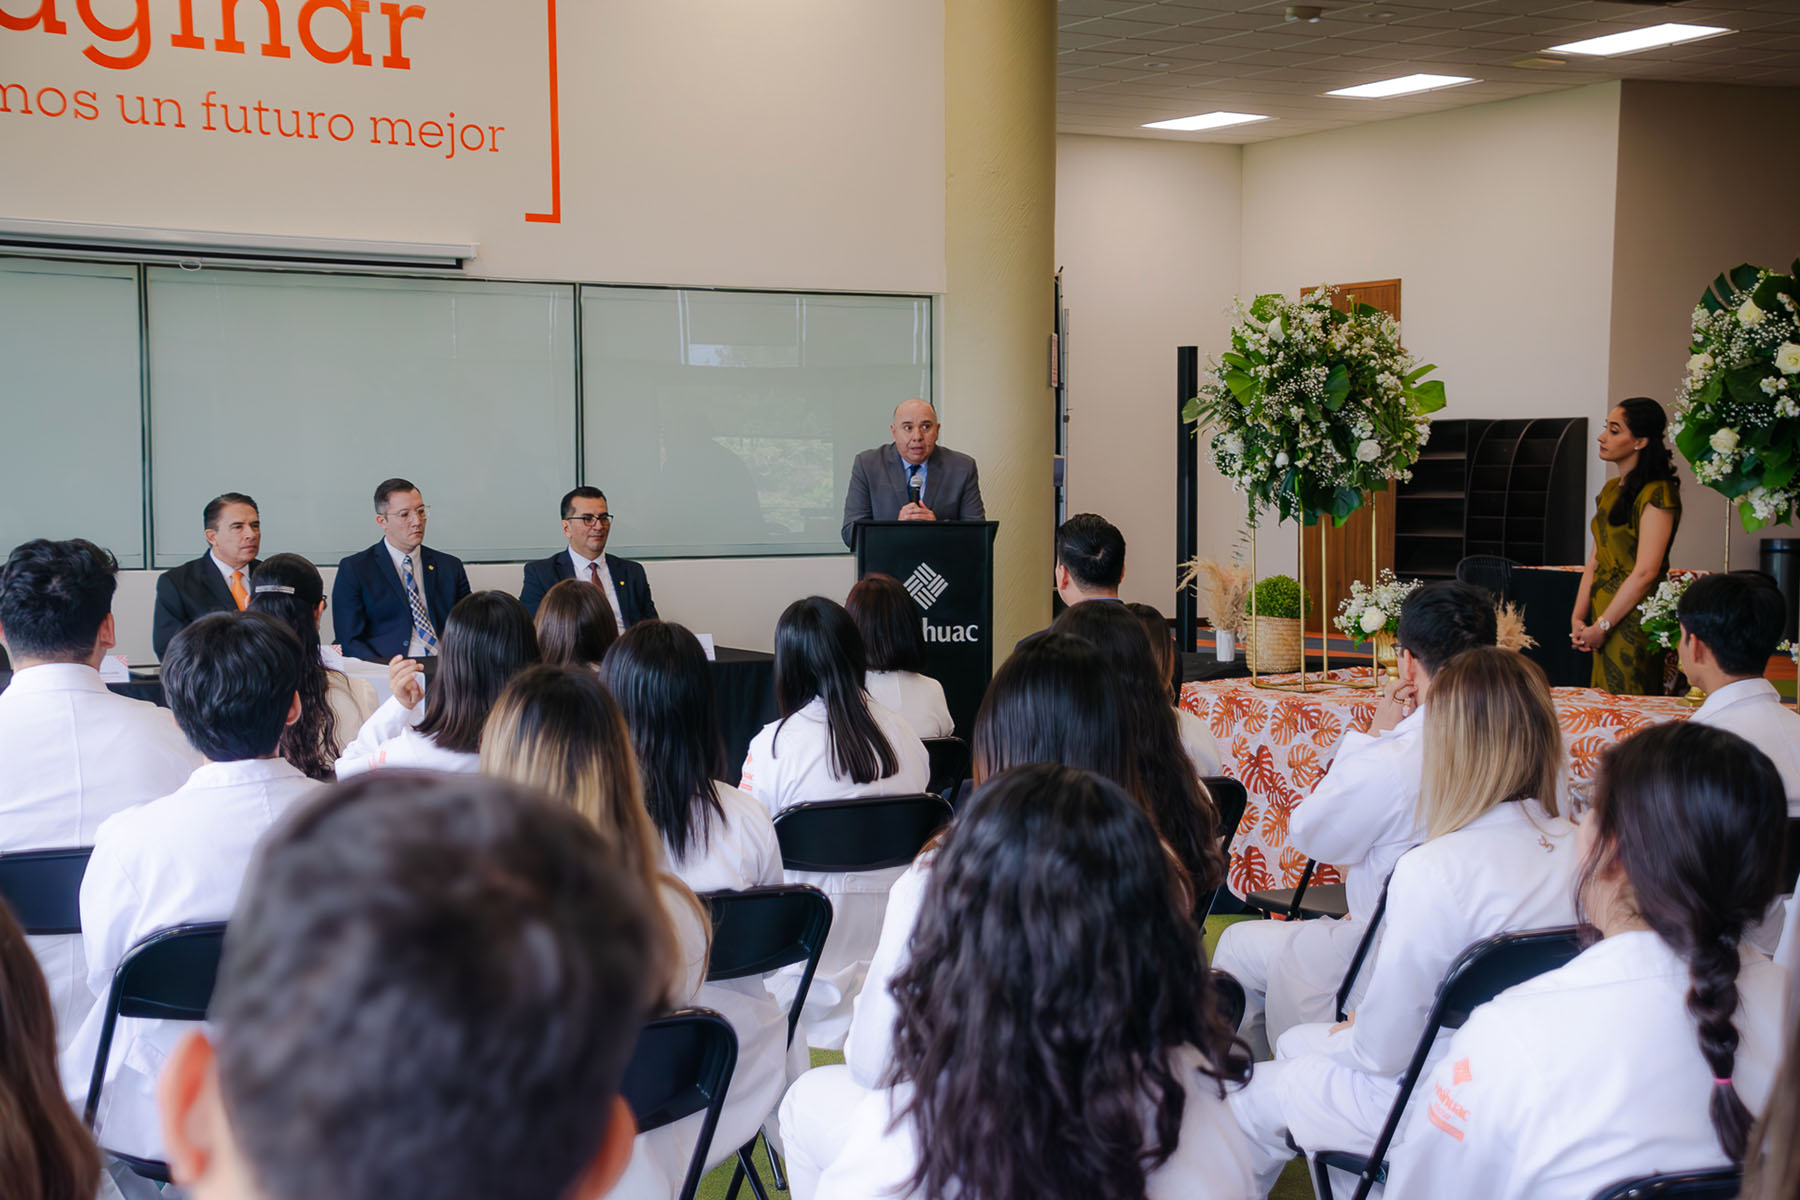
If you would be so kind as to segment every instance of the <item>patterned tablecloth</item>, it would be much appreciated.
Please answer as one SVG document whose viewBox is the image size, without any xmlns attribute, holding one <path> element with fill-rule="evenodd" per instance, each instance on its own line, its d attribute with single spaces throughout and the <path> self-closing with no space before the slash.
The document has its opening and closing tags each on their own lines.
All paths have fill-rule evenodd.
<svg viewBox="0 0 1800 1200">
<path fill-rule="evenodd" d="M 1251 891 L 1297 885 L 1307 855 L 1287 845 L 1288 817 L 1324 776 L 1343 734 L 1349 730 L 1368 731 L 1377 700 L 1373 691 L 1342 688 L 1304 694 L 1256 688 L 1247 679 L 1186 684 L 1181 690 L 1181 706 L 1205 720 L 1224 752 L 1223 772 L 1245 783 L 1249 801 L 1233 842 L 1228 881 L 1232 891 L 1241 896 Z M 1677 697 L 1622 697 L 1589 688 L 1554 688 L 1553 697 L 1564 734 L 1572 780 L 1590 779 L 1604 747 L 1654 723 L 1685 719 L 1695 710 Z M 1338 869 L 1322 864 L 1313 877 L 1316 883 L 1341 883 Z M 1333 679 L 1368 678 L 1368 668 L 1333 671 Z M 1262 678 L 1277 681 L 1298 679 L 1292 675 Z"/>
</svg>

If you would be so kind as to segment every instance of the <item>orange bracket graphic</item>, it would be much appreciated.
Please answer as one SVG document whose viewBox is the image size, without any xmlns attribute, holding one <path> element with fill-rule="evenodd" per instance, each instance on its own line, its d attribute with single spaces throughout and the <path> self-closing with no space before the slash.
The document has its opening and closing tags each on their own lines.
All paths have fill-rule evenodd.
<svg viewBox="0 0 1800 1200">
<path fill-rule="evenodd" d="M 547 0 L 550 157 L 551 202 L 549 212 L 527 212 L 523 217 L 528 222 L 561 224 L 560 142 L 557 23 L 556 0 Z"/>
</svg>

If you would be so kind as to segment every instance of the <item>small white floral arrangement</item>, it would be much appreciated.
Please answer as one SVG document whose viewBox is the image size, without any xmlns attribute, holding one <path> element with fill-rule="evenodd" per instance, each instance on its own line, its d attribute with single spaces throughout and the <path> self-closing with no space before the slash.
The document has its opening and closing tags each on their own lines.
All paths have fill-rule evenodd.
<svg viewBox="0 0 1800 1200">
<path fill-rule="evenodd" d="M 1664 650 L 1675 649 L 1680 637 L 1680 626 L 1677 615 L 1677 606 L 1684 592 L 1696 576 L 1689 575 L 1678 579 L 1666 579 L 1644 600 L 1637 607 L 1641 626 L 1652 644 Z"/>
<path fill-rule="evenodd" d="M 1693 344 L 1671 429 L 1676 446 L 1691 465 L 1697 480 L 1736 502 L 1746 531 L 1791 520 L 1800 497 L 1800 329 L 1800 263 L 1797 259 L 1787 276 L 1743 264 L 1714 281 L 1692 314 Z"/>
<path fill-rule="evenodd" d="M 1404 581 L 1398 580 L 1391 569 L 1383 569 L 1372 586 L 1359 580 L 1352 583 L 1349 596 L 1341 602 L 1335 622 L 1338 629 L 1358 643 L 1376 635 L 1396 633 L 1399 614 L 1404 601 L 1421 584 L 1420 580 Z"/>
<path fill-rule="evenodd" d="M 1325 515 L 1340 524 L 1362 504 L 1365 492 L 1385 489 L 1389 480 L 1406 480 L 1429 436 L 1429 414 L 1445 406 L 1444 384 L 1422 378 L 1436 367 L 1420 364 L 1401 347 L 1398 323 L 1372 306 L 1353 302 L 1345 312 L 1330 306 L 1330 289 L 1320 287 L 1298 302 L 1277 294 L 1258 295 L 1248 307 L 1238 300 L 1230 349 L 1220 356 L 1199 394 L 1188 402 L 1181 415 L 1211 433 L 1210 447 L 1217 469 L 1248 497 L 1252 524 L 1258 512 L 1272 506 L 1281 520 L 1298 517 L 1310 524 Z"/>
</svg>

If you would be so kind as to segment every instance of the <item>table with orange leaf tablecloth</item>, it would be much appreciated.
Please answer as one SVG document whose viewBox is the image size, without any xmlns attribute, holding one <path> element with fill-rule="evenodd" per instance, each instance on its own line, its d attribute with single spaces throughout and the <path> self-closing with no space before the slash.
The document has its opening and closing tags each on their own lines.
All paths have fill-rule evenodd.
<svg viewBox="0 0 1800 1200">
<path fill-rule="evenodd" d="M 1288 817 L 1324 775 L 1345 731 L 1367 731 L 1375 709 L 1375 692 L 1338 687 L 1303 694 L 1255 687 L 1247 678 L 1187 684 L 1182 687 L 1180 705 L 1206 722 L 1223 751 L 1223 772 L 1245 783 L 1249 801 L 1233 842 L 1228 878 L 1230 889 L 1241 896 L 1251 891 L 1297 885 L 1307 856 L 1287 843 Z M 1651 724 L 1687 718 L 1695 710 L 1678 697 L 1617 696 L 1589 688 L 1556 688 L 1551 690 L 1564 735 L 1572 780 L 1591 779 L 1603 748 Z M 1321 864 L 1312 880 L 1317 884 L 1342 882 L 1338 868 Z M 1333 671 L 1332 679 L 1368 678 L 1368 668 Z M 1264 676 L 1265 681 L 1292 681 L 1298 676 Z"/>
</svg>

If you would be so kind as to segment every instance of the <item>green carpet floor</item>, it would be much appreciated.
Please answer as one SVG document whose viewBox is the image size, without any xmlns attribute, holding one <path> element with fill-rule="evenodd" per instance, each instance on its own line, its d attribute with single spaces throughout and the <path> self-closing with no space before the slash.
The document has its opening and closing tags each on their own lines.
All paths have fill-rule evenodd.
<svg viewBox="0 0 1800 1200">
<path fill-rule="evenodd" d="M 1303 1162 L 1297 1158 L 1289 1166 L 1270 1194 L 1271 1200 L 1306 1200 L 1312 1193 Z M 698 1200 L 724 1200 L 732 1172 L 731 1164 L 727 1163 L 716 1169 L 702 1180 L 698 1190 Z M 1227 925 L 1244 917 L 1215 917 L 1207 920 L 1206 945 L 1209 956 L 1213 953 L 1219 936 Z M 814 1050 L 811 1056 L 813 1066 L 842 1063 L 842 1053 Z M 766 1184 L 770 1180 L 765 1150 L 758 1148 L 757 1162 Z M 788 1193 L 770 1187 L 771 1200 L 787 1200 Z M 740 1188 L 738 1200 L 749 1200 L 750 1194 L 747 1188 Z"/>
</svg>

